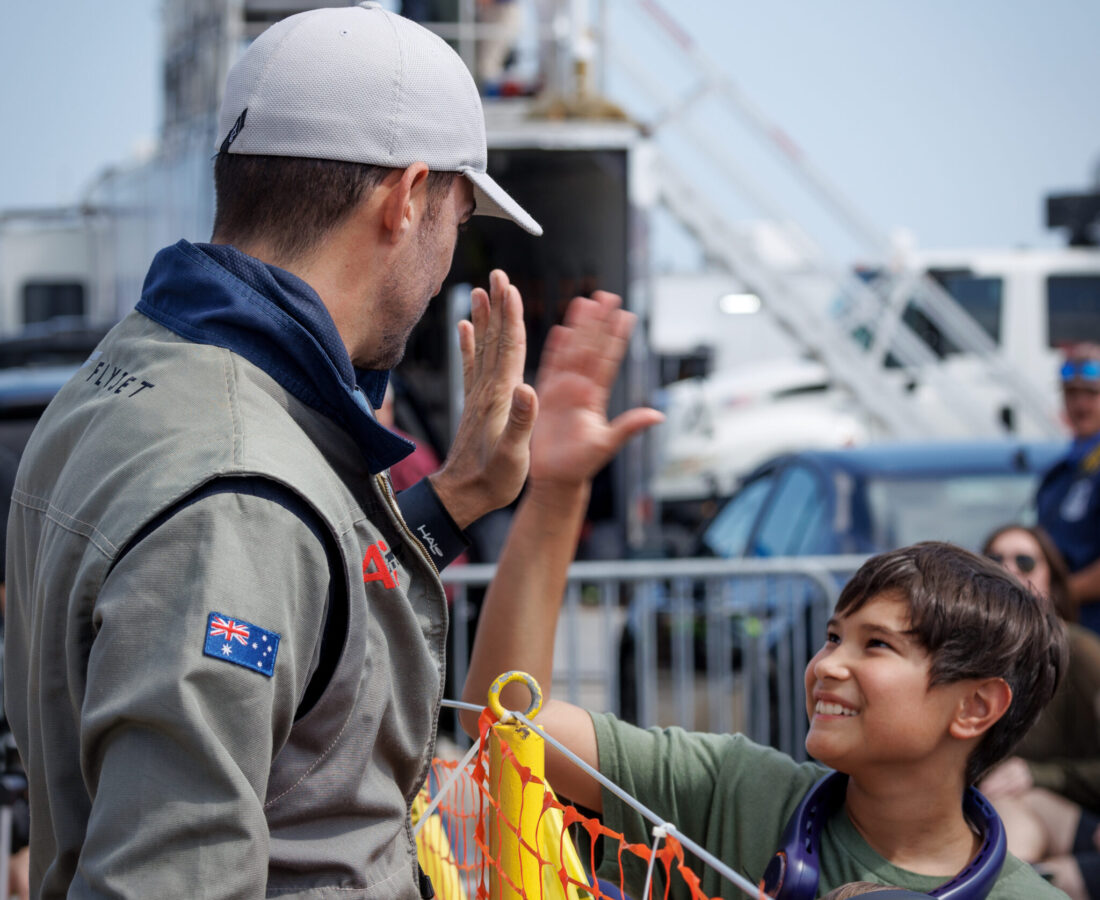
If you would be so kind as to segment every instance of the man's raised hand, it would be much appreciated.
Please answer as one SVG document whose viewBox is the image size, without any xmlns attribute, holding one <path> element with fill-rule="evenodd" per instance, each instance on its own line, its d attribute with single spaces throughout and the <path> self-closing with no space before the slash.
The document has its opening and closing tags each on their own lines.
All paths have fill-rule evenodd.
<svg viewBox="0 0 1100 900">
<path fill-rule="evenodd" d="M 477 287 L 472 294 L 471 322 L 459 322 L 459 342 L 463 360 L 464 408 L 454 441 L 441 470 L 430 477 L 433 488 L 456 523 L 463 528 L 490 511 L 505 506 L 517 497 L 526 477 L 529 463 L 529 440 L 538 407 L 534 390 L 522 382 L 527 348 L 521 297 L 504 272 L 496 269 L 490 274 L 490 292 Z"/>
</svg>

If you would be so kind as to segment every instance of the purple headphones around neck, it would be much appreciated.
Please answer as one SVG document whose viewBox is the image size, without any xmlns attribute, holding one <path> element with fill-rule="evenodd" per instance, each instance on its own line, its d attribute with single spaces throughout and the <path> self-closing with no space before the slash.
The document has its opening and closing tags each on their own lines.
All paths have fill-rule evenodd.
<svg viewBox="0 0 1100 900">
<path fill-rule="evenodd" d="M 781 841 L 781 848 L 773 857 L 764 874 L 764 891 L 776 900 L 814 900 L 820 873 L 819 857 L 820 837 L 826 823 L 843 805 L 849 776 L 838 772 L 830 772 L 813 785 L 787 823 Z M 980 832 L 981 844 L 976 855 L 960 873 L 927 894 L 895 890 L 871 893 L 874 898 L 932 897 L 941 900 L 984 900 L 996 882 L 1006 856 L 1006 839 L 1003 824 L 990 802 L 973 787 L 967 787 L 962 808 L 967 819 Z"/>
</svg>

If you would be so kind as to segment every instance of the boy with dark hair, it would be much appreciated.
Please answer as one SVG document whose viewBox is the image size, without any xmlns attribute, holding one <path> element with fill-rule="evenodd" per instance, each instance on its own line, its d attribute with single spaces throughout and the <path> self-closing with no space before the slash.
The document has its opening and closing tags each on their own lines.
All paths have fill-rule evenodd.
<svg viewBox="0 0 1100 900">
<path fill-rule="evenodd" d="M 780 844 L 784 826 L 812 787 L 832 768 L 849 776 L 836 811 L 827 820 L 820 836 L 817 896 L 850 881 L 867 880 L 928 893 L 967 868 L 983 844 L 964 812 L 965 790 L 1028 730 L 1054 691 L 1064 664 L 1064 634 L 1055 614 L 995 564 L 946 543 L 923 543 L 871 558 L 844 589 L 827 629 L 825 643 L 806 668 L 807 751 L 821 763 L 801 763 L 736 734 L 691 734 L 677 728 L 645 730 L 553 699 L 539 712 L 539 725 L 678 829 L 754 881 L 761 879 Z M 539 418 L 533 436 L 529 487 L 509 539 L 511 567 L 501 566 L 483 607 L 464 699 L 483 703 L 489 683 L 500 673 L 515 668 L 531 673 L 544 687 L 551 683 L 554 626 L 592 475 L 606 461 L 609 442 L 600 431 L 607 425 L 590 405 L 552 421 Z M 548 744 L 546 777 L 561 795 L 602 814 L 605 824 L 633 842 L 650 842 L 649 824 Z M 988 896 L 1000 900 L 1065 896 L 1011 855 L 1000 868 Z M 707 895 L 741 896 L 714 871 L 698 870 Z M 554 451 L 556 437 L 579 429 L 588 429 L 590 441 L 573 440 L 569 459 Z M 640 891 L 644 867 L 624 858 L 628 890 Z M 526 699 L 505 692 L 504 705 L 522 709 Z M 618 860 L 609 859 L 601 876 L 618 878 Z M 472 734 L 473 716 L 463 720 Z"/>
<path fill-rule="evenodd" d="M 908 639 L 914 640 L 929 656 L 928 688 L 993 677 L 1002 679 L 1011 691 L 1011 700 L 1003 714 L 992 723 L 966 761 L 965 784 L 973 784 L 998 761 L 1002 760 L 1034 723 L 1051 696 L 1064 668 L 1064 636 L 1051 609 L 1043 608 L 1018 582 L 989 561 L 949 544 L 928 542 L 877 556 L 865 563 L 841 592 L 833 619 L 851 619 L 873 600 L 896 595 L 908 608 Z M 807 695 L 811 687 L 807 670 Z"/>
</svg>

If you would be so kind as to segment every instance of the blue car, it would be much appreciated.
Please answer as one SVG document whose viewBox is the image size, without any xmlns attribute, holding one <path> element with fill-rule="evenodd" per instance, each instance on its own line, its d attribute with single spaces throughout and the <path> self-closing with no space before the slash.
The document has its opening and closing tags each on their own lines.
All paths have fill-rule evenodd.
<svg viewBox="0 0 1100 900">
<path fill-rule="evenodd" d="M 0 369 L 0 453 L 11 454 L 16 458 L 20 456 L 40 415 L 52 398 L 77 369 L 76 365 L 66 364 L 53 366 L 10 369 Z"/>
<path fill-rule="evenodd" d="M 106 333 L 107 326 L 89 325 L 78 319 L 61 318 L 31 325 L 18 334 L 0 340 L 0 454 L 19 457 L 40 415 L 56 393 L 74 374 Z"/>
<path fill-rule="evenodd" d="M 852 554 L 870 554 L 929 539 L 950 541 L 974 550 L 997 525 L 1034 518 L 1033 499 L 1039 477 L 1065 452 L 1064 442 L 985 441 L 959 443 L 887 444 L 847 450 L 811 451 L 784 455 L 766 462 L 751 473 L 701 534 L 701 554 L 728 558 Z"/>
</svg>

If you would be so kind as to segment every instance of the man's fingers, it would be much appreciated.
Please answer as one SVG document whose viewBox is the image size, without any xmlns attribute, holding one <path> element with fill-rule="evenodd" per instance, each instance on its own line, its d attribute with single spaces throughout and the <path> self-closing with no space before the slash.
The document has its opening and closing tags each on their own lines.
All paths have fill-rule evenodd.
<svg viewBox="0 0 1100 900">
<path fill-rule="evenodd" d="M 500 438 L 502 443 L 519 445 L 528 443 L 537 416 L 538 402 L 535 391 L 530 385 L 520 384 L 513 390 L 508 420 Z"/>
<path fill-rule="evenodd" d="M 464 320 L 458 323 L 458 337 L 462 363 L 464 396 L 469 394 L 474 382 L 476 350 L 475 341 L 475 329 L 473 324 Z"/>
<path fill-rule="evenodd" d="M 501 329 L 498 341 L 496 365 L 502 377 L 516 381 L 522 380 L 526 358 L 526 331 L 524 319 L 522 299 L 518 289 L 509 283 L 503 297 L 502 310 Z"/>
<path fill-rule="evenodd" d="M 501 332 L 503 325 L 503 316 L 510 285 L 507 276 L 502 270 L 495 269 L 490 273 L 489 304 L 489 311 L 486 330 L 483 341 L 483 367 L 490 369 L 496 368 L 499 350 L 499 344 Z"/>
<path fill-rule="evenodd" d="M 473 332 L 475 354 L 472 375 L 476 377 L 483 367 L 483 359 L 486 333 L 488 328 L 490 309 L 489 296 L 483 288 L 475 288 L 471 295 L 471 317 Z M 472 381 L 468 381 L 467 386 L 472 386 Z"/>
</svg>

